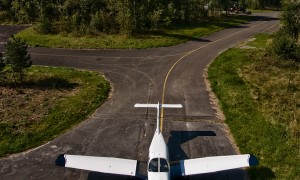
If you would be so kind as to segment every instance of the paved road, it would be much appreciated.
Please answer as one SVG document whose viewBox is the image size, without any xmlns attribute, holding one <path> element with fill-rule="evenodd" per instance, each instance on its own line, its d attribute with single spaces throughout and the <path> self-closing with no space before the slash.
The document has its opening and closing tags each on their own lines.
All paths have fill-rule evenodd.
<svg viewBox="0 0 300 180">
<path fill-rule="evenodd" d="M 17 33 L 22 30 L 26 28 L 27 27 L 29 26 L 20 26 L 10 25 L 6 25 L 4 26 L 0 26 L 0 46 L 4 44 L 5 44 L 10 36 Z"/>
<path fill-rule="evenodd" d="M 226 125 L 216 114 L 215 106 L 211 100 L 205 83 L 204 70 L 211 61 L 221 52 L 247 39 L 257 33 L 273 29 L 278 22 L 275 18 L 276 13 L 266 13 L 265 17 L 234 28 L 224 30 L 198 40 L 171 47 L 140 50 L 73 50 L 61 49 L 29 48 L 34 64 L 54 66 L 64 66 L 103 72 L 111 82 L 113 89 L 111 98 L 95 112 L 93 116 L 65 134 L 42 146 L 32 150 L 0 159 L 0 175 L 2 179 L 127 179 L 127 178 L 64 168 L 54 167 L 54 161 L 57 155 L 63 153 L 102 156 L 109 156 L 123 158 L 136 159 L 147 162 L 148 150 L 155 127 L 156 112 L 151 109 L 133 109 L 134 103 L 156 103 L 161 100 L 167 103 L 182 103 L 185 108 L 178 110 L 168 109 L 164 111 L 164 122 L 163 133 L 169 148 L 171 160 L 176 160 L 209 156 L 237 154 L 237 152 Z M 242 170 L 233 170 L 213 174 L 196 176 L 190 179 L 247 179 L 246 173 Z M 140 167 L 145 168 L 145 162 Z M 0 46 L 0 52 L 4 48 Z M 145 169 L 140 172 L 145 173 Z"/>
</svg>

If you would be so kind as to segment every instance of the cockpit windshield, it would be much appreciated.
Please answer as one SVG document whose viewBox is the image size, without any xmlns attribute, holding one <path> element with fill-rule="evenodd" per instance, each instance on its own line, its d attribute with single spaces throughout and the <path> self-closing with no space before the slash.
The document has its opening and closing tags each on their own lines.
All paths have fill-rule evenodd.
<svg viewBox="0 0 300 180">
<path fill-rule="evenodd" d="M 149 172 L 168 172 L 169 170 L 169 166 L 167 160 L 163 158 L 154 158 L 150 161 L 148 169 Z"/>
</svg>

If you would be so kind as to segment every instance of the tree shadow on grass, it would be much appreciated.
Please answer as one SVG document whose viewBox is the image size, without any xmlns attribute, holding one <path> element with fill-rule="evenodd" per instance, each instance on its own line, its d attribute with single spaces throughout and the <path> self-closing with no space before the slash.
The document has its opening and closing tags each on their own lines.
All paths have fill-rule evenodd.
<svg viewBox="0 0 300 180">
<path fill-rule="evenodd" d="M 193 37 L 194 36 L 190 36 L 179 34 L 175 34 L 164 32 L 163 31 L 162 35 L 167 37 L 179 39 L 185 41 L 190 41 L 205 42 L 211 42 L 211 41 L 206 39 Z"/>
<path fill-rule="evenodd" d="M 177 39 L 181 41 L 191 41 L 206 42 L 210 42 L 209 40 L 201 38 L 199 38 L 191 36 L 178 33 L 169 33 L 164 30 L 152 30 L 148 32 L 140 32 L 140 34 L 138 34 L 132 35 L 136 38 L 141 39 L 148 39 L 152 36 L 159 36 L 171 38 Z M 180 27 L 177 27 L 177 29 L 180 29 Z M 194 26 L 197 27 L 199 26 Z"/>
<path fill-rule="evenodd" d="M 54 76 L 55 77 L 48 77 L 41 79 L 40 79 L 36 81 L 31 80 L 24 83 L 26 89 L 27 88 L 34 88 L 44 90 L 49 89 L 66 90 L 70 90 L 75 88 L 79 86 L 79 84 L 78 83 L 74 83 L 70 82 L 67 80 L 63 78 Z"/>
</svg>

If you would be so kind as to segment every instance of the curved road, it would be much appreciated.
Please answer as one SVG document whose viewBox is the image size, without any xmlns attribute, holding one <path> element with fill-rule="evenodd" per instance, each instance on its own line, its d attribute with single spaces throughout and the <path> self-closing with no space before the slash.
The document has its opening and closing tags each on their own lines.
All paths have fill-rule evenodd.
<svg viewBox="0 0 300 180">
<path fill-rule="evenodd" d="M 206 86 L 204 75 L 204 71 L 208 64 L 221 52 L 246 40 L 255 34 L 265 31 L 271 31 L 278 26 L 277 13 L 264 13 L 256 20 L 240 26 L 220 31 L 209 36 L 177 46 L 142 50 L 80 50 L 33 48 L 29 49 L 34 64 L 54 66 L 64 66 L 103 72 L 110 81 L 113 89 L 111 98 L 94 113 L 90 118 L 68 132 L 41 147 L 0 159 L 0 179 L 128 179 L 123 177 L 64 168 L 56 167 L 54 161 L 57 155 L 63 153 L 137 159 L 145 162 L 140 164 L 141 174 L 145 174 L 149 146 L 154 132 L 156 115 L 154 110 L 140 109 L 133 108 L 135 103 L 157 103 L 158 101 L 166 103 L 182 103 L 184 108 L 177 110 L 168 109 L 164 111 L 163 128 L 163 133 L 170 151 L 170 160 L 176 160 L 209 156 L 237 154 L 236 148 L 226 125 L 217 115 L 215 106 L 210 98 L 210 94 Z M 248 179 L 246 174 L 242 169 L 190 177 L 192 179 Z M 2 44 L 7 37 L 3 30 L 5 26 L 0 26 L 0 52 L 4 50 Z"/>
</svg>

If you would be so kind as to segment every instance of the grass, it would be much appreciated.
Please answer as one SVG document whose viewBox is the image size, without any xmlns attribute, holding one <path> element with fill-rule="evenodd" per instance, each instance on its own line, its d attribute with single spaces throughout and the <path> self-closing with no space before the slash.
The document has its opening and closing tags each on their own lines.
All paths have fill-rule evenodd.
<svg viewBox="0 0 300 180">
<path fill-rule="evenodd" d="M 10 154 L 20 152 L 40 145 L 56 137 L 87 118 L 92 113 L 107 99 L 110 88 L 109 83 L 100 74 L 85 71 L 81 71 L 63 68 L 39 67 L 35 66 L 30 68 L 24 84 L 19 87 L 14 87 L 8 79 L 0 85 L 0 95 L 1 99 L 0 106 L 0 157 L 6 156 Z"/>
<path fill-rule="evenodd" d="M 236 26 L 240 24 L 254 19 L 254 16 L 241 16 L 234 16 L 224 17 L 219 19 L 215 19 L 209 22 L 206 22 L 195 25 L 180 25 L 169 27 L 164 29 L 151 31 L 149 32 L 131 36 L 119 35 L 113 35 L 101 34 L 98 36 L 90 36 L 78 37 L 70 35 L 62 34 L 56 34 L 46 35 L 40 34 L 36 32 L 34 27 L 29 28 L 16 35 L 21 38 L 27 42 L 30 46 L 41 47 L 71 48 L 82 49 L 110 49 L 114 48 L 121 49 L 129 49 L 152 48 L 159 47 L 170 46 L 186 42 L 192 40 L 197 40 L 198 38 L 226 28 Z"/>
<path fill-rule="evenodd" d="M 260 161 L 260 165 L 254 168 L 250 168 L 249 173 L 251 179 L 300 179 L 300 170 L 299 166 L 300 154 L 300 93 L 299 89 L 300 85 L 300 64 L 295 62 L 277 59 L 268 54 L 265 48 L 268 43 L 269 35 L 264 34 L 256 37 L 257 40 L 248 44 L 257 48 L 255 49 L 245 49 L 233 48 L 225 52 L 214 61 L 209 68 L 209 79 L 212 85 L 212 89 L 220 100 L 221 106 L 226 117 L 226 122 L 229 126 L 237 144 L 242 153 L 251 153 L 257 156 Z"/>
</svg>

